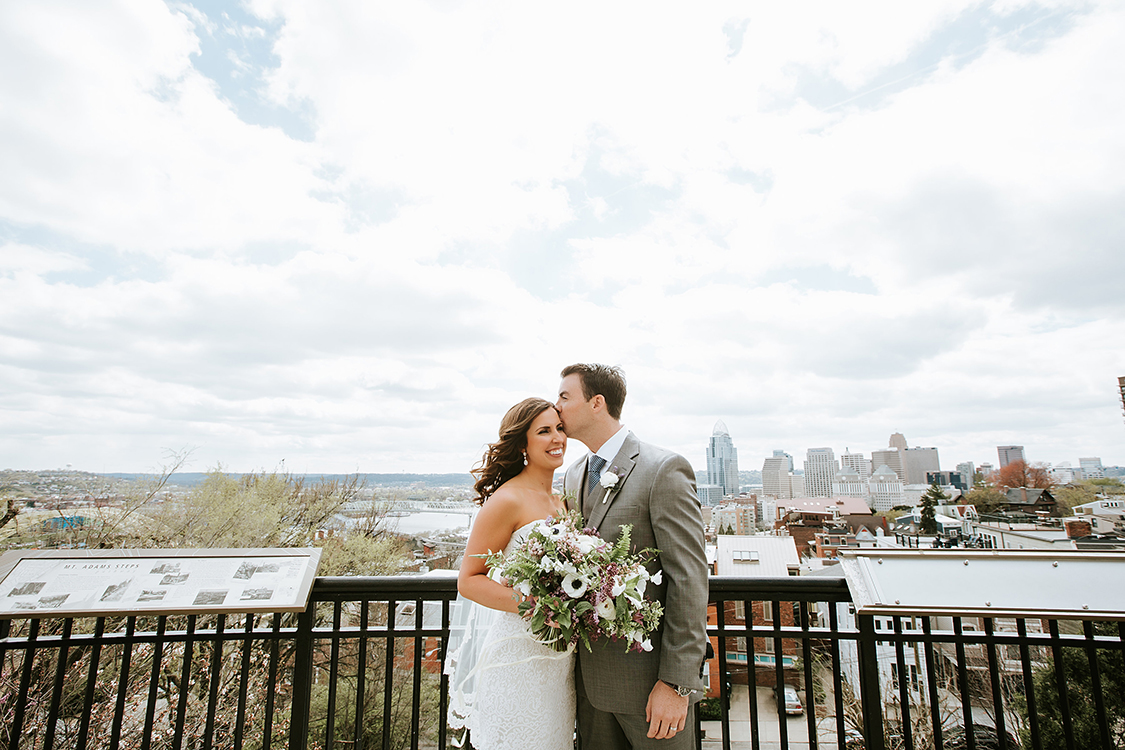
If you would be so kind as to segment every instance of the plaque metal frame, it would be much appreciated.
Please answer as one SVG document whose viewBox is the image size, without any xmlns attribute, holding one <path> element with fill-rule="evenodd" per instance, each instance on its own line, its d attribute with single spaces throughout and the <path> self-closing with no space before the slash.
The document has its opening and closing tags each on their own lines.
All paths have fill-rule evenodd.
<svg viewBox="0 0 1125 750">
<path fill-rule="evenodd" d="M 0 619 L 29 618 L 264 612 L 296 612 L 305 611 L 322 552 L 321 548 L 254 548 L 246 549 L 118 549 L 96 550 L 14 550 L 0 556 Z"/>
<path fill-rule="evenodd" d="M 840 551 L 840 561 L 857 613 L 888 616 L 919 615 L 1109 620 L 1125 621 L 1125 587 L 1119 583 L 1125 578 L 1125 553 L 1034 550 L 946 550 L 866 549 Z"/>
</svg>

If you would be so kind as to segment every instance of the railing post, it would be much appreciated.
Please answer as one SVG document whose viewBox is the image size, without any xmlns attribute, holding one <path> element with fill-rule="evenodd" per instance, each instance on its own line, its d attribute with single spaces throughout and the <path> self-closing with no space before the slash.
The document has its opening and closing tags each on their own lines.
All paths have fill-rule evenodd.
<svg viewBox="0 0 1125 750">
<path fill-rule="evenodd" d="M 305 750 L 308 741 L 311 706 L 311 687 L 313 676 L 313 629 L 316 603 L 311 601 L 306 609 L 299 614 L 295 639 L 295 647 L 293 681 L 293 695 L 291 712 L 289 746 L 290 750 Z"/>
<path fill-rule="evenodd" d="M 880 680 L 874 619 L 871 615 L 858 614 L 857 618 L 859 623 L 859 636 L 858 640 L 860 696 L 864 724 L 865 750 L 885 750 L 885 741 L 883 729 L 883 709 L 880 692 Z"/>
</svg>

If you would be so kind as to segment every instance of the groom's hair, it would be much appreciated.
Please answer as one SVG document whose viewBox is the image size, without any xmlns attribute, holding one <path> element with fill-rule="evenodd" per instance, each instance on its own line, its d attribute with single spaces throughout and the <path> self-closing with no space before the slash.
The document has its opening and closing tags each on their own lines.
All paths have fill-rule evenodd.
<svg viewBox="0 0 1125 750">
<path fill-rule="evenodd" d="M 626 379 L 620 367 L 591 363 L 575 363 L 563 369 L 560 377 L 564 378 L 572 374 L 577 374 L 582 385 L 583 395 L 587 402 L 599 393 L 604 397 L 609 415 L 616 420 L 620 420 L 622 409 L 626 395 Z"/>
</svg>

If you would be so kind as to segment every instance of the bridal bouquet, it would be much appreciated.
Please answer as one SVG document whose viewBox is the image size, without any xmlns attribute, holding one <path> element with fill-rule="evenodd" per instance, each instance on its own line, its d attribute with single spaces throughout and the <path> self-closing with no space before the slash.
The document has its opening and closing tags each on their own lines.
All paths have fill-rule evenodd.
<svg viewBox="0 0 1125 750">
<path fill-rule="evenodd" d="M 647 582 L 661 583 L 661 571 L 651 576 L 644 565 L 658 554 L 654 549 L 646 549 L 637 554 L 630 554 L 631 525 L 623 527 L 617 543 L 609 544 L 592 529 L 583 529 L 581 515 L 574 511 L 557 518 L 548 518 L 534 525 L 527 540 L 508 554 L 492 553 L 486 559 L 491 575 L 500 576 L 515 590 L 533 599 L 520 604 L 520 614 L 529 620 L 532 633 L 543 643 L 558 651 L 565 651 L 580 640 L 589 650 L 592 638 L 607 637 L 628 642 L 627 650 L 646 651 L 653 649 L 648 637 L 658 626 L 663 612 L 661 603 L 643 598 Z"/>
</svg>

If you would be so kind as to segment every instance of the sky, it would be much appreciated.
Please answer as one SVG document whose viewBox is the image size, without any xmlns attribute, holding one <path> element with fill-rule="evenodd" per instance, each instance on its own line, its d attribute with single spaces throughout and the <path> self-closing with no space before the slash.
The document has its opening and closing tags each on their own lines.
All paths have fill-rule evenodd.
<svg viewBox="0 0 1125 750">
<path fill-rule="evenodd" d="M 618 364 L 629 379 L 624 421 L 640 438 L 683 453 L 698 468 L 716 421 L 728 427 L 743 469 L 757 469 L 775 448 L 802 458 L 809 447 L 870 452 L 901 431 L 911 446 L 937 446 L 944 469 L 964 460 L 997 463 L 996 445 L 1024 444 L 1029 461 L 1125 463 L 1125 428 L 1116 377 L 1125 375 L 1125 5 L 1113 2 L 528 3 L 85 0 L 16 0 L 0 3 L 0 468 L 154 471 L 176 453 L 189 455 L 186 470 L 463 473 L 477 462 L 508 407 L 531 394 L 554 399 L 562 366 L 582 360 Z M 572 440 L 567 463 L 585 452 Z"/>
</svg>

